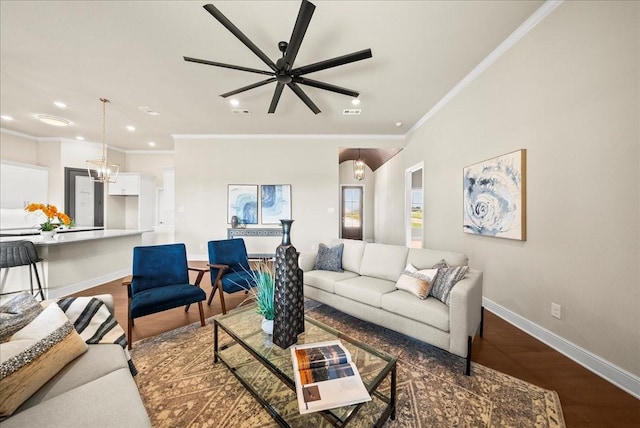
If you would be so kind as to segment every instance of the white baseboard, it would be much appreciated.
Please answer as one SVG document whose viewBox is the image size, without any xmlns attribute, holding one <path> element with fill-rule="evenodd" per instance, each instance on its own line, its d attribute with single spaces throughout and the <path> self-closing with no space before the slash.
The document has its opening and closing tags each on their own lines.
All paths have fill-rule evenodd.
<svg viewBox="0 0 640 428">
<path fill-rule="evenodd" d="M 485 308 L 508 322 L 566 356 L 594 373 L 632 395 L 640 399 L 640 378 L 637 376 L 605 360 L 538 325 L 488 299 L 483 297 L 483 304 Z"/>
<path fill-rule="evenodd" d="M 120 271 L 119 271 L 84 281 L 60 288 L 53 289 L 49 289 L 47 293 L 47 299 L 56 299 L 100 285 L 119 279 L 131 274 L 131 269 L 125 269 Z"/>
</svg>

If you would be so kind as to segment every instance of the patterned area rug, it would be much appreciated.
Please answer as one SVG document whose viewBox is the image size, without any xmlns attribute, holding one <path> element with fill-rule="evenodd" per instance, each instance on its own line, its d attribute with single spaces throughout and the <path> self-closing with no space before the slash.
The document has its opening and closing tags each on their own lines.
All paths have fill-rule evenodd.
<svg viewBox="0 0 640 428">
<path fill-rule="evenodd" d="M 398 357 L 397 411 L 395 420 L 386 422 L 385 427 L 565 427 L 558 394 L 472 362 L 472 377 L 463 375 L 465 361 L 442 350 L 347 315 L 326 306 L 310 302 L 307 311 L 308 315 L 349 335 Z M 213 364 L 213 319 L 208 319 L 205 328 L 196 323 L 136 343 L 131 353 L 139 372 L 137 379 L 142 397 L 154 427 L 266 427 L 277 426 L 270 416 L 222 363 Z M 221 336 L 221 344 L 228 340 Z"/>
</svg>

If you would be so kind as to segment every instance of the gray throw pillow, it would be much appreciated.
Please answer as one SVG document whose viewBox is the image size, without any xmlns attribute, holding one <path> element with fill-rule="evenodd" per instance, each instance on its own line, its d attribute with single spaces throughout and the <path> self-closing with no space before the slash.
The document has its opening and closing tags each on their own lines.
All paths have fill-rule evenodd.
<svg viewBox="0 0 640 428">
<path fill-rule="evenodd" d="M 450 305 L 450 294 L 452 289 L 456 283 L 465 277 L 469 269 L 469 266 L 462 266 L 450 267 L 447 262 L 443 259 L 432 267 L 438 269 L 438 272 L 433 281 L 432 287 L 429 294 L 447 305 Z"/>
<path fill-rule="evenodd" d="M 342 255 L 344 246 L 343 242 L 333 247 L 329 247 L 321 242 L 319 246 L 315 266 L 315 270 L 322 270 L 339 272 L 343 272 L 342 263 Z"/>
<path fill-rule="evenodd" d="M 43 311 L 42 307 L 30 293 L 26 292 L 21 292 L 0 306 L 0 343 L 6 341 L 14 334 L 32 321 Z"/>
</svg>

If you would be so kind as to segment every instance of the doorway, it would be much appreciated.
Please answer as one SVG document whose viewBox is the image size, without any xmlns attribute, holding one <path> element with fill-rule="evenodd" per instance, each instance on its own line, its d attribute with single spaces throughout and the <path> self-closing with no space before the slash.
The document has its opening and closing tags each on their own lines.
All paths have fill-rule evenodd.
<svg viewBox="0 0 640 428">
<path fill-rule="evenodd" d="M 76 227 L 104 227 L 104 183 L 92 182 L 86 169 L 71 168 L 65 167 L 65 213 L 72 218 Z"/>
<path fill-rule="evenodd" d="M 342 202 L 341 207 L 342 228 L 341 235 L 343 239 L 363 240 L 363 190 L 362 186 L 343 186 L 341 198 Z"/>
<path fill-rule="evenodd" d="M 423 222 L 424 218 L 423 191 L 424 186 L 423 179 L 423 162 L 422 162 L 406 170 L 405 175 L 406 204 L 405 209 L 406 216 L 405 219 L 406 245 L 411 248 L 423 248 Z"/>
</svg>

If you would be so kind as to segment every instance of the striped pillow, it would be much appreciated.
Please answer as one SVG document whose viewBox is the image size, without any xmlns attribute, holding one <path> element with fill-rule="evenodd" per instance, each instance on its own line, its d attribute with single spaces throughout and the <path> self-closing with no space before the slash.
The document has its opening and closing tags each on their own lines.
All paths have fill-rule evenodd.
<svg viewBox="0 0 640 428">
<path fill-rule="evenodd" d="M 0 399 L 0 418 L 9 417 L 25 401 L 60 371 L 67 364 L 86 351 L 88 347 L 75 330 L 61 309 L 55 304 L 50 304 L 31 322 L 12 336 L 9 341 L 0 344 Z"/>
</svg>

